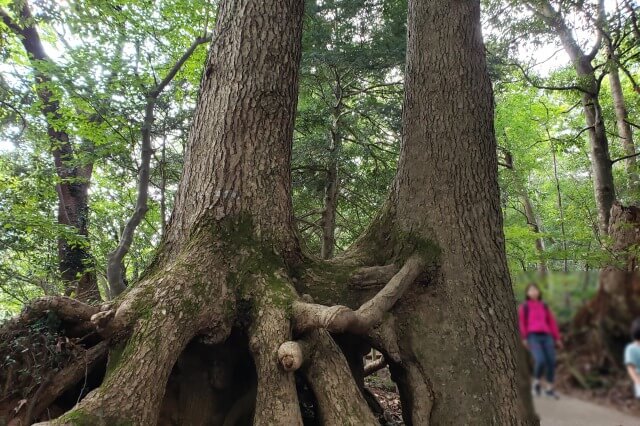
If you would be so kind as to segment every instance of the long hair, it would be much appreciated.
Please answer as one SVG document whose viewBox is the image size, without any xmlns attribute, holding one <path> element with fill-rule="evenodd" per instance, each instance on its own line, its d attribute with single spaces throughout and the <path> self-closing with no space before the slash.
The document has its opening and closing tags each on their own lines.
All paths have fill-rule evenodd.
<svg viewBox="0 0 640 426">
<path fill-rule="evenodd" d="M 529 283 L 526 287 L 524 291 L 525 301 L 531 300 L 530 299 L 529 295 L 528 297 L 528 292 L 530 288 L 535 288 L 538 290 L 539 294 L 538 300 L 542 301 L 543 297 L 542 291 L 541 290 L 537 284 L 533 283 Z"/>
<path fill-rule="evenodd" d="M 640 317 L 637 317 L 632 323 L 630 330 L 631 338 L 635 341 L 640 340 Z"/>
</svg>

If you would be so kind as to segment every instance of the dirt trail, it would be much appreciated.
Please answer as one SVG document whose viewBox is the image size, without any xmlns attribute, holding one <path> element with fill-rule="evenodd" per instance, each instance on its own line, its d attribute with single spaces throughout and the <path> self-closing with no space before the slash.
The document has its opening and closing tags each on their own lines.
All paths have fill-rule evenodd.
<svg viewBox="0 0 640 426">
<path fill-rule="evenodd" d="M 636 417 L 605 407 L 566 396 L 562 396 L 560 400 L 555 400 L 544 397 L 540 397 L 534 398 L 535 405 L 541 420 L 541 426 L 635 426 L 640 425 L 640 417 Z"/>
</svg>

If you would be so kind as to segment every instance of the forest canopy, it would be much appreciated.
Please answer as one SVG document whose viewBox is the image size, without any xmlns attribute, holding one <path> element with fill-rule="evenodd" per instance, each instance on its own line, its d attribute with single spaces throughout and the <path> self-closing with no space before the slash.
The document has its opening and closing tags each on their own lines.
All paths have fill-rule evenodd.
<svg viewBox="0 0 640 426">
<path fill-rule="evenodd" d="M 135 210 L 143 128 L 149 95 L 194 42 L 211 34 L 216 16 L 216 2 L 126 2 L 122 5 L 87 1 L 79 2 L 40 2 L 33 4 L 33 15 L 47 59 L 33 61 L 6 24 L 2 26 L 1 199 L 2 255 L 0 259 L 2 316 L 14 314 L 31 298 L 64 292 L 56 251 L 59 238 L 77 246 L 91 247 L 85 267 L 94 271 L 103 297 L 108 294 L 106 273 L 108 256 L 117 246 L 126 223 Z M 406 1 L 310 1 L 306 8 L 300 88 L 292 161 L 293 193 L 297 227 L 309 251 L 329 257 L 344 250 L 364 230 L 385 197 L 397 163 L 404 73 Z M 484 4 L 483 24 L 496 100 L 496 135 L 499 144 L 501 197 L 510 270 L 516 281 L 544 263 L 549 271 L 580 272 L 596 270 L 609 260 L 598 232 L 588 138 L 580 108 L 580 90 L 567 90 L 580 81 L 554 31 L 545 29 L 527 7 L 492 1 Z M 207 49 L 204 41 L 191 54 L 154 101 L 151 148 L 148 210 L 136 230 L 129 252 L 123 259 L 126 281 L 135 281 L 151 260 L 170 213 L 182 166 L 182 154 Z M 57 219 L 56 172 L 33 76 L 36 71 L 50 76 L 46 85 L 60 103 L 56 126 L 66 129 L 74 149 L 74 163 L 92 166 L 86 236 Z M 616 6 L 605 1 L 610 41 L 621 53 L 617 59 L 628 125 L 634 130 L 638 121 L 637 49 L 630 1 Z M 609 81 L 612 62 L 602 41 L 593 60 L 599 82 L 599 97 L 608 139 L 617 196 L 625 204 L 637 198 L 637 186 L 624 157 L 629 155 L 619 130 Z M 599 33 L 594 10 L 568 11 L 584 46 Z M 593 277 L 569 279 L 570 291 L 580 287 L 573 280 L 593 289 Z"/>
</svg>

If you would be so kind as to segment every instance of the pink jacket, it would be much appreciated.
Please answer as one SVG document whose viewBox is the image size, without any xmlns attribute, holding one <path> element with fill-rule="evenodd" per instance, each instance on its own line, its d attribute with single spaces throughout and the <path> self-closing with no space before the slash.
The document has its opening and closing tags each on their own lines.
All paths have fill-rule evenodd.
<svg viewBox="0 0 640 426">
<path fill-rule="evenodd" d="M 519 325 L 521 336 L 525 340 L 530 333 L 546 333 L 551 335 L 555 341 L 560 341 L 560 335 L 556 320 L 552 312 L 542 301 L 533 300 L 529 300 L 520 305 L 518 312 L 519 316 Z M 527 305 L 527 314 L 527 318 L 525 318 L 525 305 Z"/>
</svg>

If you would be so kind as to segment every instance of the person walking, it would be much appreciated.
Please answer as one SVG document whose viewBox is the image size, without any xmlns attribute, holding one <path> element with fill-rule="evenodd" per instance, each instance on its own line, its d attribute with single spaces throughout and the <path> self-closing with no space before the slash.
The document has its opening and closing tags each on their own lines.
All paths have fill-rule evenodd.
<svg viewBox="0 0 640 426">
<path fill-rule="evenodd" d="M 525 288 L 525 301 L 519 306 L 519 326 L 523 344 L 532 354 L 534 361 L 534 368 L 533 391 L 536 396 L 540 396 L 542 392 L 541 380 L 544 372 L 546 382 L 545 395 L 557 399 L 558 397 L 554 389 L 556 354 L 556 347 L 561 348 L 562 344 L 561 338 L 555 317 L 552 311 L 542 299 L 542 292 L 536 284 L 532 283 Z"/>
</svg>

